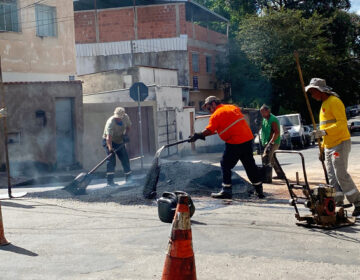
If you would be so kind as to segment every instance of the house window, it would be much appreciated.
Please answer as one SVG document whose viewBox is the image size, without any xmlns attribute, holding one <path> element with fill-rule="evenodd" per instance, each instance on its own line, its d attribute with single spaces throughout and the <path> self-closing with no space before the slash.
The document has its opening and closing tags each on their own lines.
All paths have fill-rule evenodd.
<svg viewBox="0 0 360 280">
<path fill-rule="evenodd" d="M 56 17 L 56 8 L 51 6 L 43 5 L 36 4 L 35 8 L 36 16 L 36 28 L 37 36 L 44 37 L 53 37 L 57 35 L 56 32 L 57 28 Z"/>
<path fill-rule="evenodd" d="M 193 76 L 193 90 L 198 90 L 198 76 Z"/>
<path fill-rule="evenodd" d="M 18 32 L 19 30 L 18 12 L 16 0 L 0 0 L 0 31 L 9 31 Z"/>
<path fill-rule="evenodd" d="M 206 56 L 206 71 L 207 73 L 211 73 L 212 72 L 211 61 L 211 56 Z"/>
<path fill-rule="evenodd" d="M 199 72 L 199 55 L 197 53 L 193 53 L 192 56 L 192 68 L 193 72 Z"/>
</svg>

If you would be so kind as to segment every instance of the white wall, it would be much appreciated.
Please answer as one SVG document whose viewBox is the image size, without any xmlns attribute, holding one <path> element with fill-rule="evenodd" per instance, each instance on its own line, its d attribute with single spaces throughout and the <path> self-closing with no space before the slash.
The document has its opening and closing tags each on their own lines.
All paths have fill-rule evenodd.
<svg viewBox="0 0 360 280">
<path fill-rule="evenodd" d="M 168 85 L 177 86 L 178 84 L 177 70 L 165 69 L 154 68 L 146 67 L 140 67 L 139 70 L 139 80 L 146 84 L 150 84 L 154 83 L 157 85 Z"/>
<path fill-rule="evenodd" d="M 156 87 L 156 95 L 157 105 L 158 110 L 163 110 L 167 108 L 174 108 L 178 110 L 182 110 L 183 106 L 182 97 L 182 89 L 180 88 L 160 87 Z"/>
<path fill-rule="evenodd" d="M 197 148 L 200 147 L 212 146 L 223 145 L 224 143 L 217 134 L 209 136 L 207 136 L 205 141 L 199 140 L 195 142 L 195 145 Z M 195 120 L 195 132 L 200 132 L 204 130 L 208 124 L 210 116 L 211 115 L 207 115 L 207 116 L 196 117 Z"/>
<path fill-rule="evenodd" d="M 118 102 L 122 103 L 123 102 L 136 102 L 130 97 L 130 93 L 129 89 L 124 89 L 126 90 L 117 90 L 106 92 L 94 94 L 87 94 L 83 95 L 83 102 L 86 103 L 111 103 Z M 149 95 L 145 100 L 145 101 L 149 101 L 157 99 L 156 98 L 156 92 L 155 87 L 149 87 Z"/>
<path fill-rule="evenodd" d="M 178 141 L 187 139 L 192 133 L 190 129 L 192 128 L 190 127 L 191 121 L 191 114 L 192 112 L 194 117 L 195 115 L 195 108 L 193 107 L 188 107 L 183 109 L 183 111 L 177 112 L 176 116 L 177 126 L 177 133 Z M 191 144 L 182 144 L 184 145 L 179 145 L 178 148 L 179 152 L 187 150 L 191 150 Z"/>
</svg>

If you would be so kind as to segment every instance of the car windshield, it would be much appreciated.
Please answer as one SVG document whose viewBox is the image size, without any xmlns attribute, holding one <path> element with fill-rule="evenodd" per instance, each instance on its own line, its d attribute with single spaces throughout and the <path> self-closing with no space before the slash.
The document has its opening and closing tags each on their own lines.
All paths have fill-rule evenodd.
<svg viewBox="0 0 360 280">
<path fill-rule="evenodd" d="M 299 119 L 298 115 L 293 115 L 295 116 L 279 116 L 277 117 L 280 122 L 280 124 L 287 126 L 292 126 L 299 125 Z"/>
<path fill-rule="evenodd" d="M 360 122 L 354 122 L 353 125 L 360 126 Z"/>
</svg>

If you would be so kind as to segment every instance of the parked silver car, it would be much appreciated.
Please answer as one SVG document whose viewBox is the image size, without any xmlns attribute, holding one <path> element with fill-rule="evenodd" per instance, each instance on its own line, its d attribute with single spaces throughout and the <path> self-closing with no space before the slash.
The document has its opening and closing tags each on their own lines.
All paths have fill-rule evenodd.
<svg viewBox="0 0 360 280">
<path fill-rule="evenodd" d="M 307 146 L 314 145 L 315 143 L 315 136 L 311 133 L 313 130 L 313 128 L 312 127 L 308 125 L 304 125 L 305 144 L 305 146 Z"/>
<path fill-rule="evenodd" d="M 293 145 L 291 140 L 291 136 L 289 132 L 284 125 L 280 125 L 280 136 L 281 138 L 280 149 L 287 150 L 291 150 L 293 149 Z M 261 144 L 260 138 L 261 132 L 261 128 L 259 132 L 259 133 L 255 135 L 254 143 L 254 147 L 253 149 L 257 154 L 261 154 L 264 148 Z"/>
</svg>

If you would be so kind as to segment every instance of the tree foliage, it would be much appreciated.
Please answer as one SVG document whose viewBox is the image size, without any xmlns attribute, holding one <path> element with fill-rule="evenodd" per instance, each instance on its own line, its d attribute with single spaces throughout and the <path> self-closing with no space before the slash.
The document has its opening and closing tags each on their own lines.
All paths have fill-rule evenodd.
<svg viewBox="0 0 360 280">
<path fill-rule="evenodd" d="M 341 95 L 345 103 L 351 103 L 359 99 L 359 91 L 360 71 L 358 58 L 358 45 L 356 37 L 359 33 L 359 25 L 354 24 L 359 17 L 340 11 L 335 12 L 332 17 L 324 17 L 316 13 L 308 18 L 303 17 L 302 12 L 295 10 L 283 10 L 275 12 L 271 11 L 263 16 L 252 16 L 243 20 L 239 28 L 238 38 L 242 50 L 250 60 L 260 67 L 263 73 L 271 82 L 273 93 L 272 105 L 277 112 L 281 107 L 294 111 L 300 111 L 306 109 L 300 86 L 299 80 L 294 58 L 294 50 L 299 51 L 305 83 L 308 83 L 311 77 L 318 77 L 325 78 L 330 85 Z"/>
<path fill-rule="evenodd" d="M 257 0 L 258 7 L 262 10 L 275 10 L 279 11 L 285 9 L 299 10 L 303 11 L 305 15 L 309 16 L 315 13 L 322 14 L 332 14 L 335 10 L 339 9 L 348 10 L 350 7 L 350 0 Z"/>
<path fill-rule="evenodd" d="M 255 106 L 264 102 L 270 103 L 274 112 L 301 112 L 307 117 L 305 102 L 303 98 L 293 52 L 298 50 L 304 78 L 306 84 L 313 77 L 318 77 L 326 79 L 328 84 L 338 92 L 346 105 L 360 103 L 360 57 L 360 19 L 358 15 L 346 12 L 350 7 L 349 0 L 211 0 L 196 0 L 200 3 L 230 20 L 229 52 L 227 60 L 219 60 L 217 73 L 218 77 L 231 84 L 234 101 L 246 106 Z"/>
</svg>

